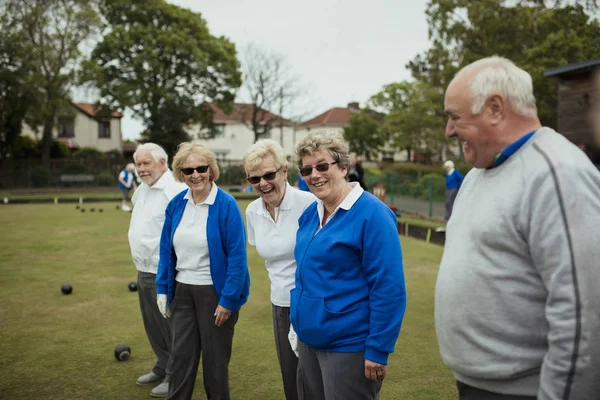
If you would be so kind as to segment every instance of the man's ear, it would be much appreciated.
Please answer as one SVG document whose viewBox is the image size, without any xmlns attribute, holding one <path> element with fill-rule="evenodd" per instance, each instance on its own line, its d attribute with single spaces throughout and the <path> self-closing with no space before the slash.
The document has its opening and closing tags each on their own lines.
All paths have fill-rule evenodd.
<svg viewBox="0 0 600 400">
<path fill-rule="evenodd" d="M 490 119 L 492 124 L 496 125 L 501 122 L 504 118 L 505 113 L 507 104 L 505 100 L 502 96 L 498 95 L 493 95 L 488 98 L 487 102 L 487 106 L 490 111 Z"/>
</svg>

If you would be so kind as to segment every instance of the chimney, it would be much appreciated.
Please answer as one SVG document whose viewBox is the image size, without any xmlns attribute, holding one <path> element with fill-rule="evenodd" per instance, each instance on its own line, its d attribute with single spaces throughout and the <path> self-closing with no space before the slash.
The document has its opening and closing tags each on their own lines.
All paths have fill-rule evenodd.
<svg viewBox="0 0 600 400">
<path fill-rule="evenodd" d="M 361 108 L 359 108 L 359 103 L 357 102 L 349 102 L 347 108 L 350 109 L 352 111 L 357 111 Z"/>
</svg>

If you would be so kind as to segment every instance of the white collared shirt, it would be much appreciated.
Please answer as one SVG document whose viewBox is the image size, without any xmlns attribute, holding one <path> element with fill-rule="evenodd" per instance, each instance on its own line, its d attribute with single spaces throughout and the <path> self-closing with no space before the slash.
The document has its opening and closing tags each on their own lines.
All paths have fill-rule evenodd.
<svg viewBox="0 0 600 400">
<path fill-rule="evenodd" d="M 315 233 L 319 232 L 322 227 L 332 219 L 340 208 L 348 210 L 355 204 L 364 191 L 358 182 L 349 182 L 348 184 L 353 187 L 349 194 L 348 194 L 336 209 L 328 217 L 323 225 L 324 208 L 324 204 L 321 200 L 317 200 L 317 209 L 319 217 L 319 227 Z"/>
<path fill-rule="evenodd" d="M 294 250 L 299 218 L 307 207 L 317 199 L 312 193 L 296 189 L 287 183 L 284 197 L 279 207 L 273 211 L 277 217 L 276 223 L 267 210 L 264 201 L 260 198 L 249 204 L 246 210 L 246 221 L 249 244 L 256 246 L 257 252 L 265 261 L 265 266 L 268 272 L 271 283 L 271 302 L 275 305 L 281 307 L 290 307 L 290 290 L 295 287 L 295 280 L 296 262 L 294 256 Z"/>
<path fill-rule="evenodd" d="M 184 197 L 187 201 L 181 220 L 176 229 L 173 240 L 173 244 L 177 258 L 176 271 L 177 269 L 176 281 L 187 284 L 194 285 L 213 285 L 210 269 L 210 264 L 209 251 L 207 237 L 207 223 L 209 210 L 209 206 L 214 204 L 218 190 L 216 183 L 212 182 L 211 190 L 206 199 L 202 202 L 195 205 L 191 190 L 189 190 Z"/>
<path fill-rule="evenodd" d="M 447 176 L 449 176 L 453 174 L 455 170 L 455 168 L 450 169 L 447 173 Z"/>
<path fill-rule="evenodd" d="M 171 199 L 186 188 L 186 185 L 175 180 L 171 171 L 167 169 L 152 187 L 142 182 L 132 197 L 133 208 L 128 235 L 129 242 L 133 261 L 138 271 L 156 274 L 158 265 L 160 238 L 165 218 L 166 207 Z"/>
</svg>

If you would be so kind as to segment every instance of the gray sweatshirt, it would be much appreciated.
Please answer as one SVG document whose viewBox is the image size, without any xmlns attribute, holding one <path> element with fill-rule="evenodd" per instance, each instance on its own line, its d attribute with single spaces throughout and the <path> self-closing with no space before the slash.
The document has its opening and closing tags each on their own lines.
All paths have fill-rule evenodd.
<svg viewBox="0 0 600 400">
<path fill-rule="evenodd" d="M 443 361 L 453 370 L 457 380 L 478 388 L 504 394 L 536 396 L 540 400 L 600 400 L 600 174 L 582 151 L 551 129 L 542 127 L 536 134 L 499 167 L 492 169 L 473 169 L 466 177 L 459 191 L 446 232 L 446 242 L 437 280 L 435 295 L 435 315 L 436 331 Z"/>
</svg>

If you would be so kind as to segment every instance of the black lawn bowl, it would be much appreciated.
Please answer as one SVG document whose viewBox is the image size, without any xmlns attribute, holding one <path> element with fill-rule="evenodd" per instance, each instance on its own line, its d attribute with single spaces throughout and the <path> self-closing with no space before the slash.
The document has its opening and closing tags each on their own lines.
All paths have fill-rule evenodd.
<svg viewBox="0 0 600 400">
<path fill-rule="evenodd" d="M 129 346 L 123 344 L 119 344 L 115 349 L 114 352 L 115 358 L 119 361 L 124 361 L 128 360 L 131 354 L 131 350 Z"/>
<path fill-rule="evenodd" d="M 75 210 L 79 210 L 80 208 L 80 207 L 78 204 L 75 208 L 77 209 Z"/>
<path fill-rule="evenodd" d="M 81 211 L 82 213 L 85 212 L 85 208 L 81 208 Z"/>
<path fill-rule="evenodd" d="M 120 207 L 119 205 L 116 205 L 116 208 L 117 210 L 121 208 Z"/>
<path fill-rule="evenodd" d="M 103 212 L 103 210 L 104 209 L 100 208 L 99 207 L 98 212 Z"/>
<path fill-rule="evenodd" d="M 95 208 L 90 208 L 90 212 L 94 212 L 95 210 Z"/>
<path fill-rule="evenodd" d="M 66 284 L 61 287 L 61 292 L 65 295 L 70 295 L 72 293 L 73 289 L 71 285 L 67 284 Z"/>
<path fill-rule="evenodd" d="M 128 285 L 129 290 L 132 292 L 134 292 L 138 290 L 138 287 L 136 282 L 130 282 Z"/>
</svg>

